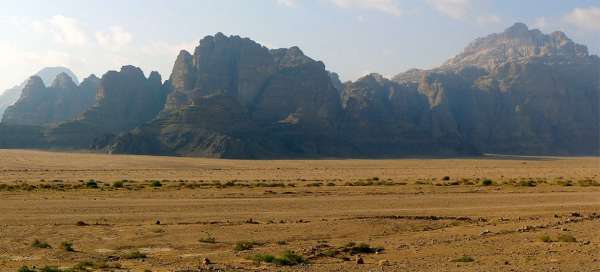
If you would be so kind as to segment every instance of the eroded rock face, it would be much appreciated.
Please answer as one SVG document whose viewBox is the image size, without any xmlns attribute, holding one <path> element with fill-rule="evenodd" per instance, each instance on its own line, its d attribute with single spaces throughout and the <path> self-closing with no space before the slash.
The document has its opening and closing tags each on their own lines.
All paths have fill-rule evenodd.
<svg viewBox="0 0 600 272">
<path fill-rule="evenodd" d="M 331 140 L 336 134 L 336 122 L 341 112 L 338 93 L 322 63 L 308 58 L 297 48 L 270 50 L 248 39 L 235 36 L 227 37 L 220 33 L 201 40 L 193 55 L 183 51 L 178 56 L 168 86 L 170 93 L 164 110 L 157 120 L 117 139 L 109 148 L 113 152 L 154 153 L 224 157 L 316 156 L 323 150 L 331 148 Z M 154 147 L 157 142 L 161 148 Z"/>
<path fill-rule="evenodd" d="M 590 155 L 599 153 L 599 127 L 600 63 L 597 56 L 589 55 L 585 46 L 573 43 L 564 33 L 557 32 L 547 35 L 537 30 L 529 30 L 524 24 L 517 24 L 503 32 L 479 39 L 467 47 L 463 53 L 452 59 L 440 68 L 429 71 L 414 71 L 394 77 L 397 82 L 418 82 L 417 90 L 428 97 L 431 107 L 442 109 L 445 126 L 455 126 L 464 140 L 483 152 L 490 153 L 568 155 Z"/>
<path fill-rule="evenodd" d="M 23 89 L 27 83 L 27 80 L 21 84 L 7 90 L 0 95 L 0 122 L 2 119 L 2 117 L 6 109 L 14 104 L 18 101 L 21 96 Z M 75 84 L 78 84 L 78 80 L 76 76 L 68 68 L 62 67 L 46 67 L 34 75 L 37 76 L 44 82 L 45 86 L 50 86 L 55 79 L 59 74 L 64 73 L 68 75 L 72 79 Z"/>
<path fill-rule="evenodd" d="M 164 106 L 166 93 L 162 87 L 161 76 L 153 71 L 147 79 L 140 68 L 129 66 L 123 66 L 120 71 L 109 71 L 100 79 L 95 98 L 96 104 L 86 111 L 76 120 L 65 122 L 52 129 L 48 132 L 49 142 L 53 145 L 75 148 L 88 148 L 96 139 L 125 132 L 153 119 Z"/>
<path fill-rule="evenodd" d="M 43 126 L 51 126 L 75 118 L 93 105 L 96 88 L 98 87 L 99 80 L 94 77 L 87 78 L 79 87 L 67 73 L 60 73 L 55 79 L 50 87 L 46 87 L 41 77 L 35 75 L 29 79 L 23 88 L 21 96 L 18 101 L 7 109 L 1 122 L 8 125 Z"/>
</svg>

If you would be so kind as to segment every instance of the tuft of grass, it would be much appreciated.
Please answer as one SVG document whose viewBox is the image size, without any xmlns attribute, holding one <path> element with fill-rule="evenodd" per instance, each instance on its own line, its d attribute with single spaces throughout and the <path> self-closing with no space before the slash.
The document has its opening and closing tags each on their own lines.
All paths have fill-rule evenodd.
<svg viewBox="0 0 600 272">
<path fill-rule="evenodd" d="M 75 252 L 75 249 L 73 248 L 73 244 L 72 242 L 68 242 L 64 241 L 66 242 L 62 242 L 60 246 L 64 251 L 71 252 Z"/>
<path fill-rule="evenodd" d="M 234 247 L 234 250 L 239 252 L 240 251 L 245 251 L 253 249 L 255 246 L 259 246 L 264 244 L 254 241 L 240 241 L 236 243 Z"/>
<path fill-rule="evenodd" d="M 552 238 L 548 235 L 543 235 L 540 237 L 540 241 L 544 242 L 545 243 L 549 243 L 553 242 Z"/>
<path fill-rule="evenodd" d="M 484 179 L 481 181 L 481 185 L 484 186 L 489 186 L 493 185 L 493 181 L 490 179 Z"/>
<path fill-rule="evenodd" d="M 21 267 L 16 271 L 19 272 L 36 272 L 36 271 L 31 269 L 27 266 L 23 266 Z"/>
<path fill-rule="evenodd" d="M 212 244 L 216 243 L 216 238 L 211 236 L 210 236 L 203 238 L 199 239 L 199 242 L 202 243 L 207 243 Z"/>
<path fill-rule="evenodd" d="M 560 242 L 569 242 L 567 243 L 577 242 L 577 240 L 573 235 L 567 234 L 559 234 L 557 241 Z"/>
<path fill-rule="evenodd" d="M 98 187 L 98 183 L 94 180 L 90 180 L 85 183 L 86 188 L 97 189 Z"/>
<path fill-rule="evenodd" d="M 355 242 L 350 242 L 341 248 L 341 252 L 342 251 L 352 254 L 350 255 L 363 254 L 371 254 L 380 252 L 384 250 L 382 247 L 372 247 L 369 245 L 365 243 L 356 244 Z"/>
<path fill-rule="evenodd" d="M 524 187 L 533 187 L 537 186 L 537 182 L 533 180 L 522 180 L 516 185 Z"/>
<path fill-rule="evenodd" d="M 151 187 L 155 187 L 156 188 L 161 187 L 163 186 L 161 182 L 157 180 L 152 180 L 154 181 L 151 181 L 150 185 Z"/>
<path fill-rule="evenodd" d="M 125 184 L 125 180 L 120 180 L 122 181 L 117 181 L 113 182 L 112 187 L 117 188 L 123 188 Z"/>
<path fill-rule="evenodd" d="M 136 250 L 134 251 L 129 252 L 124 255 L 123 256 L 124 259 L 143 259 L 147 258 L 147 255 L 139 251 Z"/>
<path fill-rule="evenodd" d="M 269 254 L 257 254 L 248 258 L 258 263 L 269 263 L 284 266 L 293 266 L 307 263 L 307 260 L 303 256 L 299 255 L 292 251 L 287 251 L 283 252 L 281 256 L 277 257 Z"/>
<path fill-rule="evenodd" d="M 32 244 L 31 246 L 35 248 L 39 248 L 48 249 L 53 248 L 46 242 L 44 242 L 37 239 L 35 239 Z"/>
<path fill-rule="evenodd" d="M 464 255 L 460 257 L 452 260 L 452 262 L 473 262 L 476 260 L 473 257 L 465 255 Z"/>
</svg>

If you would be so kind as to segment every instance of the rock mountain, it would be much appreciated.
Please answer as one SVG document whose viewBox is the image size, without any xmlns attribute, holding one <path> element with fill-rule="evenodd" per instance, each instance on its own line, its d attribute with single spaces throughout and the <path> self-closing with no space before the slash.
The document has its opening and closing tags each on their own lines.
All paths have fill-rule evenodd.
<svg viewBox="0 0 600 272">
<path fill-rule="evenodd" d="M 75 84 L 78 84 L 78 80 L 76 76 L 68 68 L 62 67 L 48 67 L 41 70 L 33 76 L 39 77 L 43 81 L 45 86 L 51 85 L 52 83 L 59 74 L 64 73 L 68 75 L 72 79 Z M 21 84 L 5 91 L 0 95 L 0 121 L 4 113 L 7 108 L 15 103 L 20 97 L 23 89 L 27 83 L 27 80 Z"/>
<path fill-rule="evenodd" d="M 153 71 L 147 79 L 139 68 L 128 66 L 107 73 L 86 91 L 61 75 L 51 87 L 44 87 L 37 78 L 30 80 L 21 98 L 0 126 L 0 146 L 22 146 L 29 140 L 17 137 L 22 132 L 44 139 L 34 146 L 70 148 L 90 148 L 115 153 L 121 153 L 243 158 L 328 157 L 375 157 L 421 155 L 449 155 L 495 153 L 539 155 L 596 155 L 600 153 L 600 115 L 599 111 L 600 85 L 600 58 L 589 54 L 585 46 L 576 44 L 561 32 L 546 34 L 518 23 L 503 32 L 478 39 L 466 47 L 464 51 L 437 68 L 430 70 L 411 70 L 388 79 L 376 74 L 367 75 L 353 82 L 342 83 L 335 73 L 327 71 L 324 64 L 308 57 L 297 47 L 271 50 L 249 39 L 221 34 L 205 37 L 193 53 L 181 50 L 169 79 L 163 83 L 159 74 Z M 92 89 L 96 90 L 94 101 L 66 107 L 67 101 L 78 101 Z M 41 117 L 40 112 L 53 113 Z"/>
</svg>

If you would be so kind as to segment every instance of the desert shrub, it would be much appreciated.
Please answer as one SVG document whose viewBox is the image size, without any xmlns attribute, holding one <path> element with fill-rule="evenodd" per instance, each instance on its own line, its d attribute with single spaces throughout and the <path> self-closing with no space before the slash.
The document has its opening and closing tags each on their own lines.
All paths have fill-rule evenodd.
<svg viewBox="0 0 600 272">
<path fill-rule="evenodd" d="M 537 183 L 533 180 L 522 180 L 517 183 L 518 186 L 527 187 L 533 187 L 537 186 Z"/>
<path fill-rule="evenodd" d="M 139 251 L 136 250 L 134 251 L 129 252 L 124 255 L 123 256 L 124 259 L 143 259 L 147 258 L 147 255 Z"/>
<path fill-rule="evenodd" d="M 558 237 L 557 241 L 560 242 L 569 242 L 567 243 L 577 242 L 576 238 L 572 235 L 568 234 L 560 234 Z"/>
<path fill-rule="evenodd" d="M 86 182 L 85 185 L 86 188 L 97 189 L 98 187 L 98 183 L 94 180 L 90 180 Z"/>
<path fill-rule="evenodd" d="M 287 241 L 283 240 L 280 240 L 276 242 L 278 245 L 287 245 L 288 244 Z"/>
<path fill-rule="evenodd" d="M 123 188 L 125 184 L 126 181 L 124 180 L 120 180 L 122 181 L 117 181 L 113 182 L 112 187 L 117 188 Z"/>
<path fill-rule="evenodd" d="M 267 254 L 257 254 L 249 258 L 252 260 L 259 263 L 263 262 L 268 263 L 284 266 L 293 266 L 307 263 L 306 259 L 302 256 L 288 250 L 284 252 L 281 256 L 277 257 Z"/>
<path fill-rule="evenodd" d="M 489 186 L 493 185 L 493 181 L 490 179 L 484 179 L 481 181 L 481 185 L 485 186 Z"/>
<path fill-rule="evenodd" d="M 584 180 L 579 180 L 578 182 L 579 186 L 585 187 L 594 186 L 600 186 L 600 183 L 594 180 L 588 179 Z"/>
<path fill-rule="evenodd" d="M 240 251 L 245 251 L 253 249 L 255 246 L 259 246 L 263 244 L 255 241 L 240 241 L 236 243 L 234 247 L 234 250 L 239 252 Z"/>
<path fill-rule="evenodd" d="M 452 262 L 474 262 L 475 260 L 474 258 L 470 256 L 465 255 L 463 256 L 462 256 L 458 258 L 452 260 Z"/>
<path fill-rule="evenodd" d="M 319 187 L 323 186 L 323 183 L 321 182 L 313 182 L 315 183 L 310 183 L 305 186 L 307 187 Z"/>
<path fill-rule="evenodd" d="M 331 187 L 333 186 L 336 186 L 336 184 L 332 182 L 330 182 L 325 185 Z"/>
<path fill-rule="evenodd" d="M 199 242 L 202 243 L 207 243 L 212 244 L 216 243 L 216 238 L 211 236 L 210 236 L 203 238 L 199 239 Z"/>
<path fill-rule="evenodd" d="M 549 243 L 553 242 L 552 238 L 548 235 L 543 235 L 540 237 L 540 241 L 547 243 Z"/>
<path fill-rule="evenodd" d="M 73 252 L 75 251 L 73 247 L 73 243 L 72 242 L 68 242 L 64 241 L 66 242 L 62 242 L 60 246 L 63 250 L 69 252 Z"/>
<path fill-rule="evenodd" d="M 441 179 L 444 181 L 449 181 L 450 179 L 450 177 L 449 176 L 445 176 Z"/>
<path fill-rule="evenodd" d="M 44 242 L 37 239 L 35 239 L 32 244 L 32 247 L 37 248 L 42 248 L 46 249 L 53 248 L 46 242 Z"/>
<path fill-rule="evenodd" d="M 21 267 L 16 271 L 19 272 L 36 272 L 36 271 L 31 269 L 27 266 L 23 266 Z"/>
<path fill-rule="evenodd" d="M 77 223 L 76 221 L 76 226 L 87 226 L 90 224 L 85 223 L 87 222 L 82 221 L 78 221 Z"/>
<path fill-rule="evenodd" d="M 365 243 L 356 244 L 355 242 L 350 242 L 342 247 L 341 250 L 345 252 L 352 254 L 350 255 L 361 254 L 371 254 L 383 251 L 383 248 L 379 247 L 372 247 L 369 245 Z"/>
<path fill-rule="evenodd" d="M 153 187 L 157 188 L 158 187 L 162 187 L 162 183 L 161 182 L 157 180 L 153 180 L 152 182 L 151 180 L 150 186 Z"/>
</svg>

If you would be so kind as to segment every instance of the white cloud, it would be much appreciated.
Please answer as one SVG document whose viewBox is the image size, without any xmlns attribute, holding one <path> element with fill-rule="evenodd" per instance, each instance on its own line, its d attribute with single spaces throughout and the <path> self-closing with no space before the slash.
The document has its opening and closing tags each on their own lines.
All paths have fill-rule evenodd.
<svg viewBox="0 0 600 272">
<path fill-rule="evenodd" d="M 568 23 L 573 25 L 579 28 L 587 30 L 600 30 L 600 7 L 591 6 L 587 8 L 576 8 L 571 12 L 564 16 L 564 20 Z"/>
<path fill-rule="evenodd" d="M 276 0 L 276 3 L 283 6 L 291 7 L 295 7 L 297 4 L 297 0 Z"/>
<path fill-rule="evenodd" d="M 85 33 L 78 20 L 73 18 L 67 17 L 61 15 L 57 15 L 52 17 L 49 21 L 50 30 L 53 34 L 54 37 L 57 42 L 72 46 L 81 46 L 87 44 L 87 36 Z M 42 25 L 37 25 L 38 30 L 43 30 Z"/>
<path fill-rule="evenodd" d="M 399 16 L 403 15 L 404 11 L 403 11 L 395 0 L 329 0 L 337 6 L 343 8 L 351 8 L 368 9 L 375 10 L 395 16 Z"/>
<path fill-rule="evenodd" d="M 112 26 L 109 31 L 105 32 L 96 32 L 96 39 L 99 45 L 110 50 L 118 50 L 128 45 L 132 42 L 133 38 L 132 34 L 127 31 L 119 26 Z"/>
<path fill-rule="evenodd" d="M 470 0 L 429 0 L 426 2 L 439 12 L 453 19 L 459 20 L 464 19 L 467 15 L 470 4 Z"/>
<path fill-rule="evenodd" d="M 484 25 L 497 24 L 502 23 L 502 19 L 498 16 L 493 14 L 487 14 L 489 15 L 485 15 L 477 16 L 476 20 L 480 25 Z"/>
<path fill-rule="evenodd" d="M 546 17 L 538 17 L 540 18 L 536 18 L 532 24 L 533 29 L 534 28 L 541 29 L 541 30 L 546 28 L 548 25 L 548 23 Z"/>
</svg>

